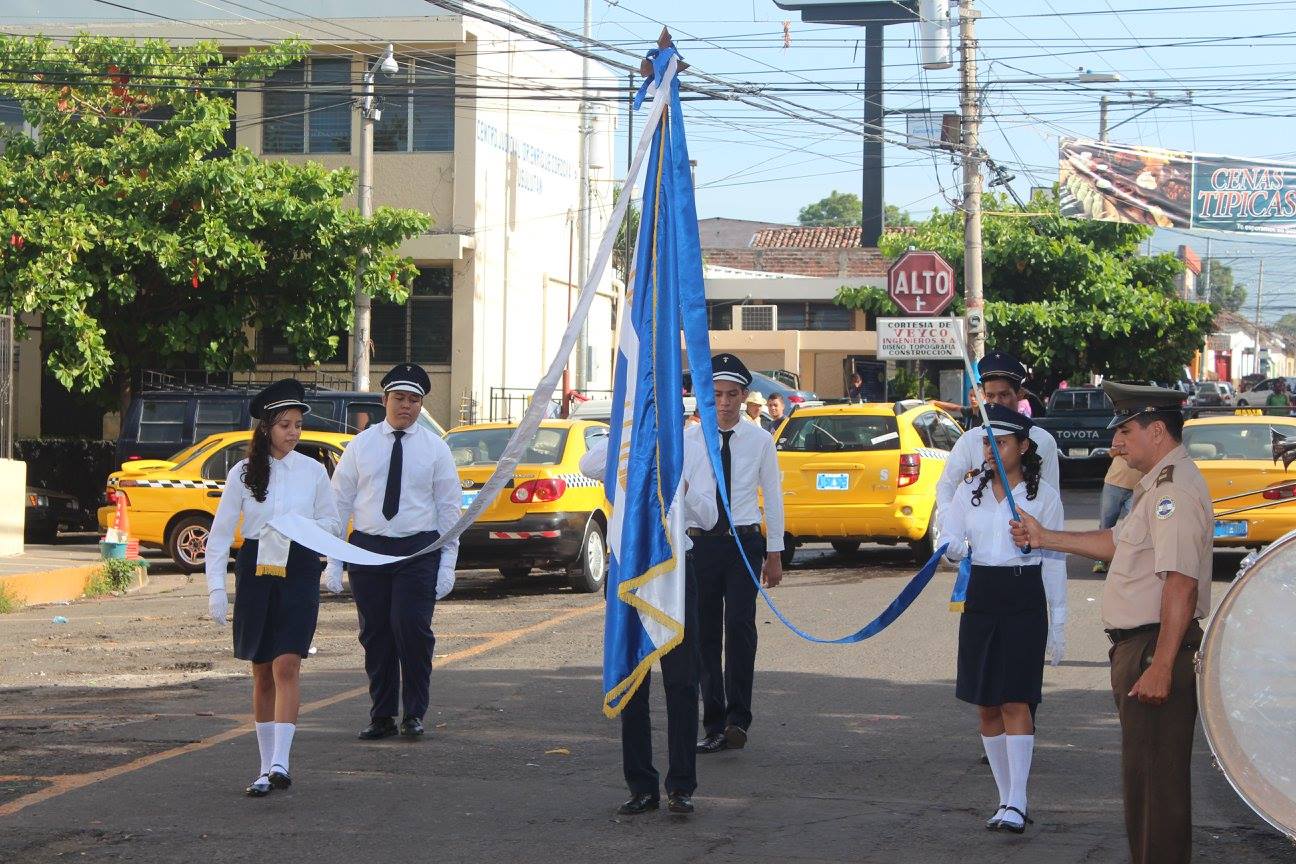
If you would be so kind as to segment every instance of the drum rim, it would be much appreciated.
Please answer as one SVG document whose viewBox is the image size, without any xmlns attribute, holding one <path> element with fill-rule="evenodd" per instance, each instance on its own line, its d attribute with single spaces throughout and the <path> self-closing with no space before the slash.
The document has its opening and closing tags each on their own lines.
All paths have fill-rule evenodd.
<svg viewBox="0 0 1296 864">
<path fill-rule="evenodd" d="M 1205 710 L 1204 704 L 1208 693 L 1219 693 L 1218 688 L 1207 687 L 1207 679 L 1214 666 L 1213 654 L 1222 632 L 1218 624 L 1232 608 L 1248 579 L 1258 566 L 1296 540 L 1296 529 L 1279 538 L 1263 549 L 1251 564 L 1237 574 L 1207 623 L 1197 658 L 1197 686 L 1201 725 L 1216 767 L 1242 801 L 1269 825 L 1290 839 L 1296 840 L 1296 823 L 1288 827 L 1257 802 L 1249 791 L 1243 789 L 1241 781 L 1235 778 L 1220 756 L 1222 730 L 1213 730 L 1208 718 L 1214 713 Z"/>
</svg>

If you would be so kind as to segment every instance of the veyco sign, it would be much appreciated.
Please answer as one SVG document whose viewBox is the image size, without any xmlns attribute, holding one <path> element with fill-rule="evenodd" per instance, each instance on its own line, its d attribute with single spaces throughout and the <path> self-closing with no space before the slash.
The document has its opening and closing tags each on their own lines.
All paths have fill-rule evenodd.
<svg viewBox="0 0 1296 864">
<path fill-rule="evenodd" d="M 879 360 L 936 360 L 957 359 L 962 357 L 958 335 L 955 329 L 962 324 L 958 318 L 877 318 L 877 350 L 876 355 Z"/>
<path fill-rule="evenodd" d="M 921 251 L 907 251 L 888 270 L 888 295 L 904 310 L 912 316 L 935 316 L 944 311 L 954 300 L 955 281 L 952 266 L 936 253 Z"/>
</svg>

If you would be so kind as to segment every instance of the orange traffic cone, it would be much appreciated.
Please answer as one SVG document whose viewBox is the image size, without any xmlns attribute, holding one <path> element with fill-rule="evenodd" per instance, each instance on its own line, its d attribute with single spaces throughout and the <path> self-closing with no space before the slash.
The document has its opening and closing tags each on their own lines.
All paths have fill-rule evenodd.
<svg viewBox="0 0 1296 864">
<path fill-rule="evenodd" d="M 115 542 L 126 543 L 126 548 L 125 558 L 130 559 L 135 559 L 139 557 L 139 541 L 130 539 L 128 510 L 124 496 L 118 496 L 116 502 L 116 508 L 114 524 L 114 529 L 117 536 Z"/>
</svg>

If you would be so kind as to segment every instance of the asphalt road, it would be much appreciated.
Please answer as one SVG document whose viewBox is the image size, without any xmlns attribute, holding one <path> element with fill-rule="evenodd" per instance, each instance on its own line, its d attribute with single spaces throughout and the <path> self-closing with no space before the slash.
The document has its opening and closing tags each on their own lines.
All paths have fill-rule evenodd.
<svg viewBox="0 0 1296 864">
<path fill-rule="evenodd" d="M 700 758 L 696 816 L 619 818 L 612 812 L 623 798 L 617 724 L 600 715 L 601 606 L 596 597 L 573 594 L 554 576 L 507 584 L 491 572 L 462 573 L 456 593 L 437 610 L 438 650 L 428 737 L 421 741 L 358 742 L 368 709 L 350 596 L 325 597 L 316 644 L 303 679 L 304 708 L 293 756 L 294 787 L 257 801 L 240 794 L 257 769 L 246 666 L 231 657 L 228 633 L 204 620 L 204 586 L 167 574 L 139 595 L 21 611 L 0 622 L 0 862 L 92 861 L 203 862 L 262 860 L 350 864 L 356 860 L 583 862 L 634 860 L 673 862 L 944 862 L 948 861 L 1117 862 L 1127 860 L 1117 776 L 1119 739 L 1097 606 L 1100 583 L 1079 560 L 1071 565 L 1069 657 L 1047 672 L 1030 798 L 1036 824 L 1021 838 L 981 829 L 996 794 L 980 752 L 973 710 L 953 698 L 956 619 L 946 609 L 953 574 L 943 571 L 910 611 L 880 636 L 854 647 L 817 647 L 795 638 L 762 607 L 754 726 L 748 749 Z M 914 569 L 902 551 L 870 547 L 849 561 L 825 549 L 804 549 L 775 597 L 794 619 L 816 633 L 835 635 L 855 629 L 889 602 Z M 1194 777 L 1196 862 L 1296 861 L 1291 845 L 1249 812 L 1216 771 L 1200 735 Z M 1096 491 L 1069 491 L 1069 513 L 1078 527 L 1093 519 Z M 654 681 L 659 733 L 664 731 L 660 692 Z M 1236 566 L 1236 556 L 1221 556 L 1221 574 Z"/>
</svg>

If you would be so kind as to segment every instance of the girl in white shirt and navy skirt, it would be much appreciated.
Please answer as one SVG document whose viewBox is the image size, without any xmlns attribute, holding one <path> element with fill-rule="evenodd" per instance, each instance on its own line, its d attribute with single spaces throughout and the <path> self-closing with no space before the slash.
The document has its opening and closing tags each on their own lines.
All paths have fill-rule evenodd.
<svg viewBox="0 0 1296 864">
<path fill-rule="evenodd" d="M 1013 544 L 1010 532 L 1012 511 L 987 442 L 982 467 L 969 474 L 941 515 L 940 544 L 950 544 L 945 557 L 955 563 L 970 555 L 971 568 L 959 628 L 956 698 L 978 706 L 981 737 L 998 789 L 999 805 L 985 827 L 1022 834 L 1029 819 L 1026 792 L 1034 743 L 1032 707 L 1040 702 L 1046 646 L 1055 666 L 1063 658 L 1066 609 L 1066 556 L 1037 550 L 1025 554 Z M 1000 405 L 988 405 L 987 412 L 1017 509 L 1029 513 L 1050 529 L 1063 529 L 1063 510 L 1058 490 L 1041 479 L 1041 460 L 1029 435 L 1031 419 Z"/>
<path fill-rule="evenodd" d="M 260 755 L 260 773 L 245 794 L 257 798 L 290 786 L 289 758 L 300 701 L 299 676 L 301 659 L 308 655 L 317 622 L 322 561 L 316 553 L 293 542 L 268 526 L 273 517 L 294 513 L 311 519 L 327 532 L 338 534 L 341 526 L 327 471 L 318 461 L 295 451 L 308 408 L 301 383 L 287 378 L 267 387 L 252 400 L 250 413 L 257 421 L 246 457 L 230 469 L 206 544 L 205 566 L 209 592 L 209 612 L 216 623 L 224 625 L 228 608 L 225 584 L 228 558 L 241 515 L 243 541 L 236 558 L 233 639 L 235 656 L 252 663 L 254 720 Z M 342 586 L 329 584 L 330 590 L 339 591 Z"/>
</svg>

